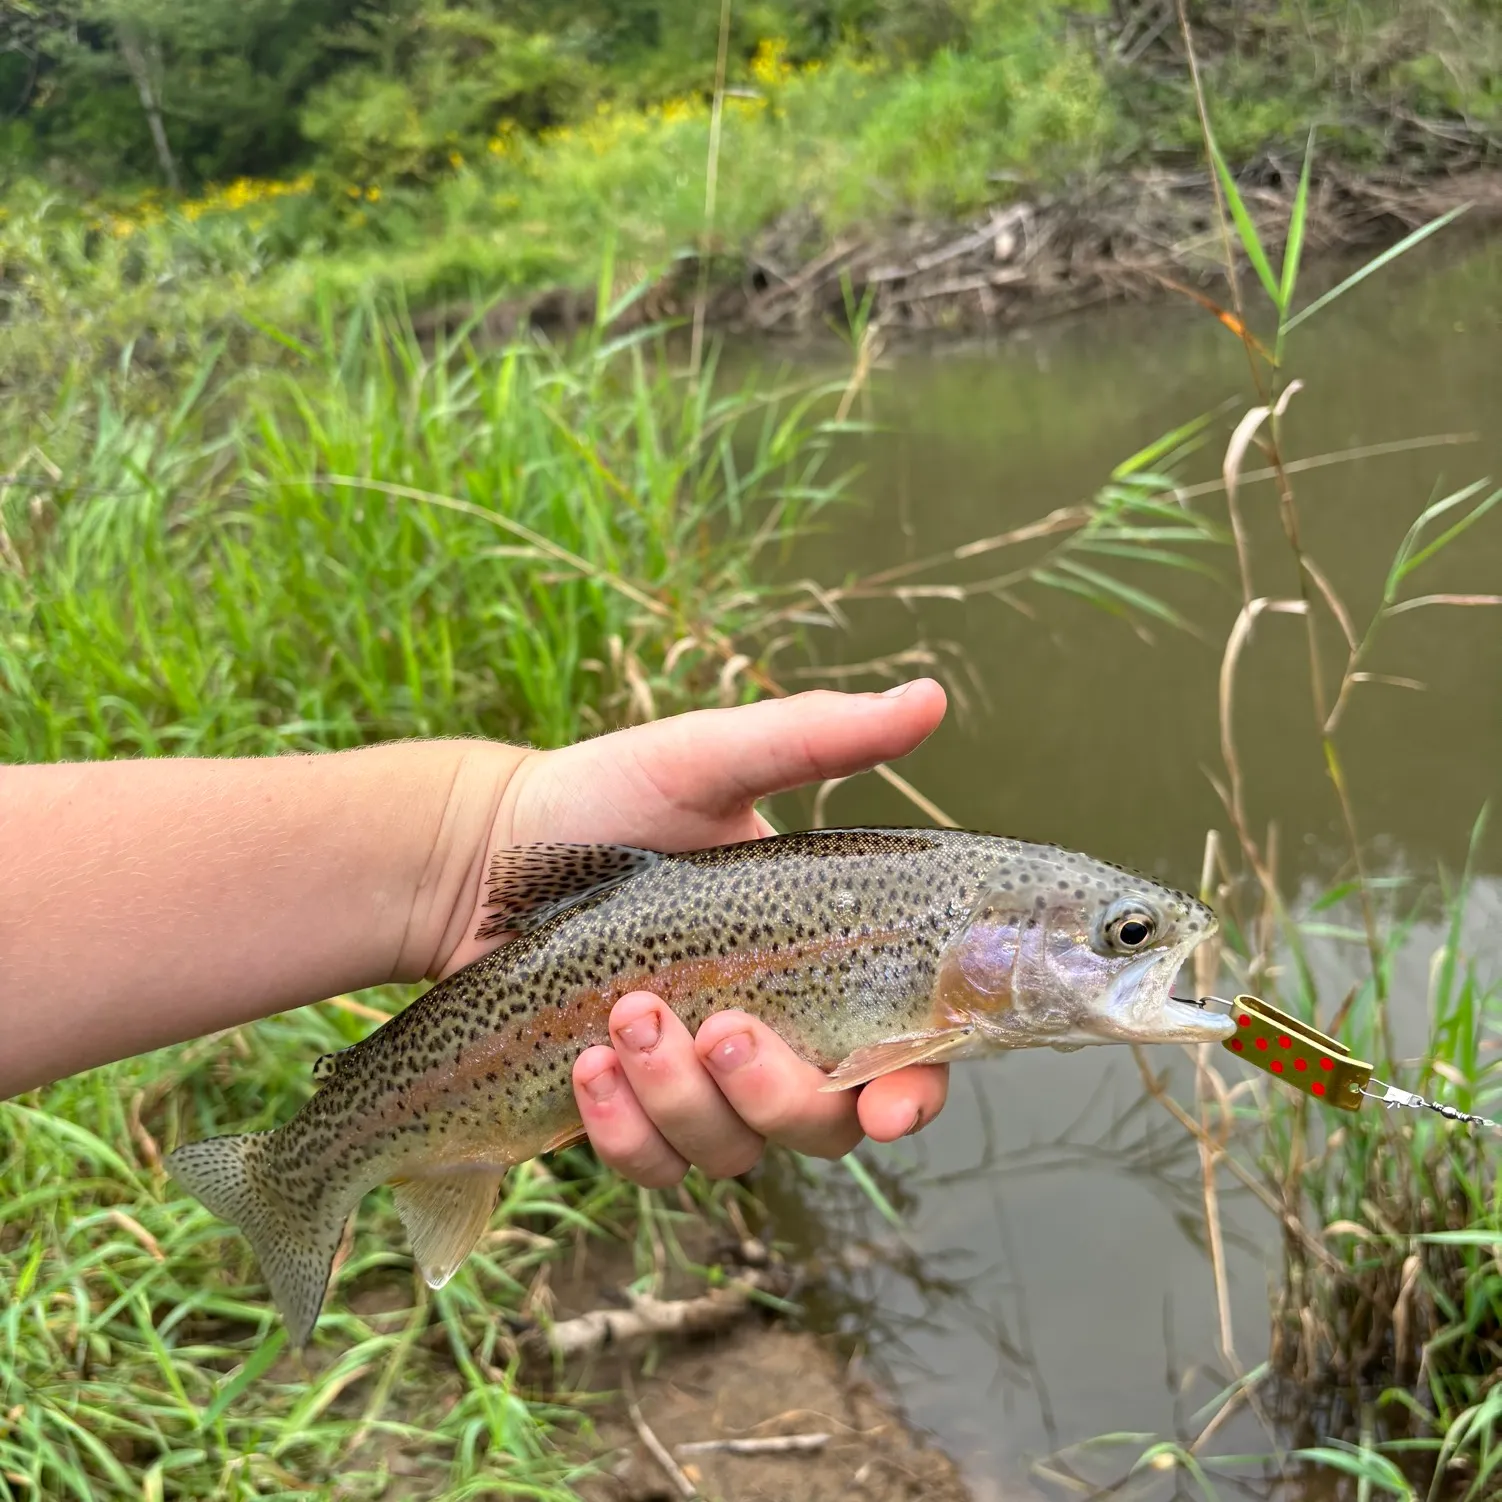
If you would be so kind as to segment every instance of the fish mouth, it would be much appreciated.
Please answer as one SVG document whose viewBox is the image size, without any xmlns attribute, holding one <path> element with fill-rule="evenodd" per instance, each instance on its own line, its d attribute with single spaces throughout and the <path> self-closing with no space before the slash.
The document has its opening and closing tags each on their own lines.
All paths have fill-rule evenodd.
<svg viewBox="0 0 1502 1502">
<path fill-rule="evenodd" d="M 1171 995 L 1173 982 L 1194 945 L 1190 944 L 1163 953 L 1142 955 L 1117 973 L 1106 995 L 1099 1030 L 1115 1041 L 1138 1043 L 1173 1042 L 1193 1043 L 1221 1041 L 1235 1032 L 1235 1023 L 1228 1015 L 1202 1006 L 1196 1001 Z"/>
</svg>

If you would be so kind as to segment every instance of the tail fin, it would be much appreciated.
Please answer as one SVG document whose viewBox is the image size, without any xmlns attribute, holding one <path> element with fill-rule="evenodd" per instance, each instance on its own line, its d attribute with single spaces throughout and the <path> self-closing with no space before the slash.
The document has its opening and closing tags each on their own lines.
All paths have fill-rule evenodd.
<svg viewBox="0 0 1502 1502">
<path fill-rule="evenodd" d="M 238 1226 L 250 1242 L 295 1349 L 304 1347 L 319 1316 L 345 1217 L 338 1214 L 290 1217 L 281 1198 L 268 1188 L 265 1173 L 265 1146 L 272 1132 L 210 1138 L 182 1146 L 167 1157 L 164 1165 L 173 1178 L 217 1216 Z"/>
</svg>

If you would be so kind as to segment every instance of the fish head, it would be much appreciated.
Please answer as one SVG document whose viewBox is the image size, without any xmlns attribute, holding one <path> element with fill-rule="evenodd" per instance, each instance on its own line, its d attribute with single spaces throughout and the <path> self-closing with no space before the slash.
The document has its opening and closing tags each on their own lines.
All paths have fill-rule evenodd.
<svg viewBox="0 0 1502 1502">
<path fill-rule="evenodd" d="M 978 1050 L 1040 1046 L 1068 1049 L 1092 1044 L 1220 1041 L 1235 1030 L 1230 1018 L 1171 996 L 1175 978 L 1191 952 L 1218 931 L 1217 915 L 1198 899 L 1117 867 L 1081 855 L 1035 846 L 1019 846 L 986 875 L 970 912 L 949 943 L 940 962 L 935 1001 L 941 1024 L 970 1026 Z"/>
</svg>

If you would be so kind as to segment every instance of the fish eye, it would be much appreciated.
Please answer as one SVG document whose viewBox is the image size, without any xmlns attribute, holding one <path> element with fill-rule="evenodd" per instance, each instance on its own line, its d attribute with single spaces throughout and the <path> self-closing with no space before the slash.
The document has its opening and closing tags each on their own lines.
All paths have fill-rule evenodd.
<svg viewBox="0 0 1502 1502">
<path fill-rule="evenodd" d="M 1132 903 L 1109 915 L 1104 928 L 1105 937 L 1110 947 L 1118 952 L 1133 953 L 1141 949 L 1151 942 L 1158 932 L 1158 922 L 1155 915 Z"/>
</svg>

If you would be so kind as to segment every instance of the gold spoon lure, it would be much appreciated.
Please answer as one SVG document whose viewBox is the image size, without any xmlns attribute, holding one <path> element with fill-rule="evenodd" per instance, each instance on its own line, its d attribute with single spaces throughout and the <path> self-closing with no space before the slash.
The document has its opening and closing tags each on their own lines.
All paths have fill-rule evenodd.
<svg viewBox="0 0 1502 1502">
<path fill-rule="evenodd" d="M 1446 1105 L 1372 1078 L 1373 1064 L 1354 1057 L 1346 1045 L 1255 996 L 1239 995 L 1232 1000 L 1209 996 L 1193 1000 L 1194 1005 L 1230 1016 L 1237 1023 L 1236 1032 L 1221 1045 L 1251 1065 L 1280 1079 L 1283 1083 L 1342 1111 L 1357 1112 L 1365 1100 L 1373 1100 L 1390 1108 L 1408 1108 L 1433 1111 L 1454 1122 L 1502 1131 L 1502 1123 Z"/>
</svg>

